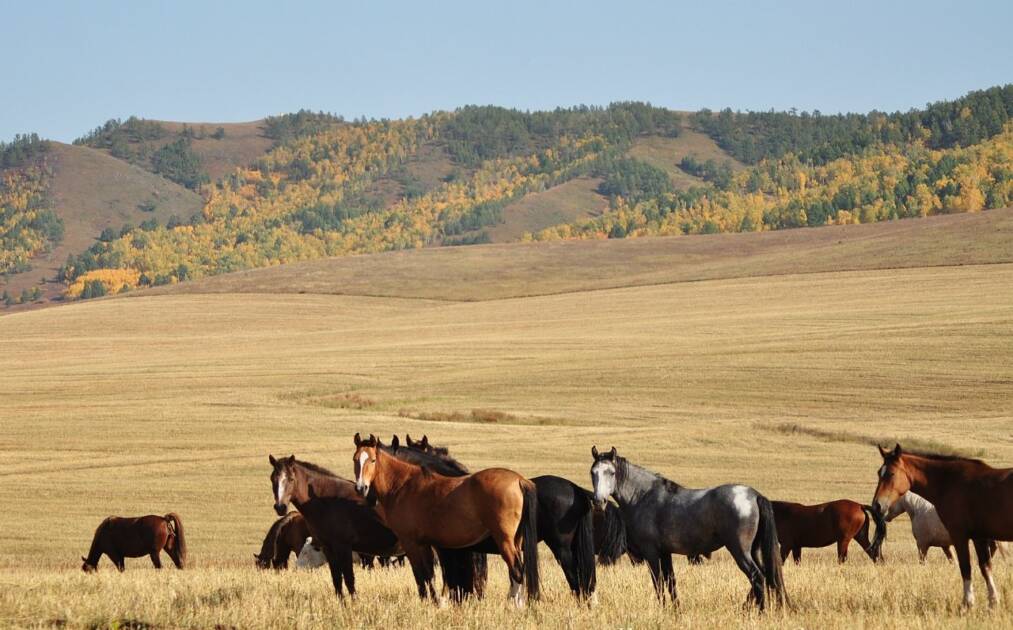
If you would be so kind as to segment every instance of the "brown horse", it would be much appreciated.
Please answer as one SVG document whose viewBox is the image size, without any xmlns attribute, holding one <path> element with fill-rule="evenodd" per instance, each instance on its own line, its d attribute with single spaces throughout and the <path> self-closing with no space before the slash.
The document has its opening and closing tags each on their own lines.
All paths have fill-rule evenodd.
<svg viewBox="0 0 1013 630">
<path fill-rule="evenodd" d="M 363 440 L 356 434 L 353 461 L 356 478 L 356 488 L 362 496 L 374 495 L 382 507 L 386 521 L 397 535 L 412 565 L 420 597 L 438 599 L 433 582 L 433 546 L 455 549 L 470 547 L 490 536 L 507 566 L 511 584 L 510 595 L 518 605 L 522 605 L 521 586 L 526 585 L 528 598 L 538 598 L 539 580 L 537 550 L 537 497 L 534 484 L 515 472 L 500 468 L 486 469 L 470 475 L 449 477 L 399 459 L 379 448 L 375 435 Z"/>
<path fill-rule="evenodd" d="M 300 512 L 292 512 L 276 520 L 269 529 L 265 537 L 259 554 L 254 554 L 256 566 L 261 569 L 273 568 L 278 569 L 287 569 L 289 557 L 293 553 L 298 554 L 310 536 L 309 528 Z"/>
<path fill-rule="evenodd" d="M 403 553 L 393 532 L 386 527 L 378 513 L 359 496 L 353 483 L 311 463 L 300 461 L 293 456 L 279 459 L 269 456 L 272 469 L 271 479 L 276 511 L 280 516 L 286 515 L 288 502 L 292 502 L 304 518 L 315 544 L 322 548 L 327 560 L 336 594 L 342 598 L 342 578 L 350 594 L 355 595 L 355 582 L 352 552 L 377 556 L 388 556 Z"/>
<path fill-rule="evenodd" d="M 995 605 L 999 597 L 991 575 L 990 540 L 1004 541 L 1013 540 L 1013 468 L 996 469 L 979 460 L 959 457 L 905 452 L 898 443 L 891 452 L 879 447 L 883 462 L 878 472 L 879 479 L 873 499 L 873 508 L 881 514 L 886 514 L 894 503 L 909 490 L 919 494 L 935 506 L 939 517 L 949 533 L 956 552 L 964 590 L 963 604 L 969 608 L 974 602 L 968 541 L 973 541 L 980 569 L 988 589 L 990 604 Z"/>
<path fill-rule="evenodd" d="M 121 573 L 125 568 L 124 559 L 149 556 L 156 570 L 161 568 L 160 552 L 165 550 L 177 568 L 183 569 L 187 560 L 187 550 L 182 522 L 174 512 L 163 516 L 153 515 L 138 517 L 107 517 L 96 529 L 88 556 L 83 558 L 82 570 L 87 573 L 96 571 L 101 556 L 105 553 Z"/>
<path fill-rule="evenodd" d="M 815 505 L 808 505 L 779 501 L 772 501 L 778 537 L 781 547 L 781 558 L 783 563 L 790 551 L 795 563 L 801 563 L 802 547 L 816 548 L 829 546 L 836 543 L 839 562 L 844 562 L 847 558 L 849 544 L 854 538 L 874 562 L 881 560 L 881 545 L 886 535 L 886 526 L 883 518 L 876 515 L 872 508 L 849 500 L 837 500 Z M 870 544 L 869 531 L 872 521 L 876 524 L 875 538 Z"/>
</svg>

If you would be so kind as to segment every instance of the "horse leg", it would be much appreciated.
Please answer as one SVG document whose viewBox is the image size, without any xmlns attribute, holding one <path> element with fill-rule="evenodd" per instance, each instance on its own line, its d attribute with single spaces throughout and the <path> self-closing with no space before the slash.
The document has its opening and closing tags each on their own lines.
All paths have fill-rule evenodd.
<svg viewBox="0 0 1013 630">
<path fill-rule="evenodd" d="M 342 569 L 344 565 L 342 557 L 342 553 L 350 555 L 350 551 L 338 551 L 334 550 L 328 545 L 323 548 L 324 554 L 327 560 L 328 566 L 330 572 L 335 593 L 338 598 L 343 599 L 344 595 L 342 585 Z"/>
<path fill-rule="evenodd" d="M 661 556 L 660 560 L 661 576 L 673 605 L 678 605 L 676 578 L 671 555 L 666 553 Z"/>
<path fill-rule="evenodd" d="M 727 547 L 732 555 L 738 567 L 746 576 L 750 583 L 750 592 L 747 598 L 747 606 L 751 603 L 755 604 L 762 610 L 765 606 L 765 597 L 763 573 L 753 560 L 750 553 L 747 550 L 751 548 L 751 544 L 744 545 L 738 544 L 732 544 Z"/>
<path fill-rule="evenodd" d="M 401 541 L 408 557 L 416 582 L 419 598 L 424 601 L 427 597 L 431 597 L 436 602 L 442 604 L 434 586 L 433 551 L 431 547 L 419 545 L 414 543 L 407 543 Z"/>
<path fill-rule="evenodd" d="M 927 552 L 929 547 L 918 543 L 917 547 L 919 558 L 920 563 L 924 564 L 926 560 Z"/>
<path fill-rule="evenodd" d="M 161 569 L 162 565 L 160 559 L 160 550 L 154 550 L 149 554 L 155 569 Z"/>
<path fill-rule="evenodd" d="M 575 565 L 575 560 L 569 546 L 556 541 L 550 544 L 547 539 L 546 542 L 563 571 L 568 584 L 573 594 L 578 597 L 581 595 L 580 590 L 580 586 Z"/>
<path fill-rule="evenodd" d="M 354 568 L 354 563 L 351 552 L 341 554 L 341 572 L 342 570 L 345 585 L 350 596 L 354 598 L 356 594 Z"/>
<path fill-rule="evenodd" d="M 791 550 L 793 559 L 793 562 L 797 565 L 801 564 L 802 552 L 802 546 L 796 546 Z"/>
<path fill-rule="evenodd" d="M 107 554 L 112 562 L 120 572 L 125 572 L 125 564 L 123 556 L 115 555 L 111 555 Z"/>
<path fill-rule="evenodd" d="M 843 537 L 842 539 L 838 540 L 837 544 L 837 548 L 838 558 L 839 563 L 844 563 L 847 559 L 848 549 L 851 539 L 847 537 Z"/>
<path fill-rule="evenodd" d="M 954 538 L 952 541 L 954 545 L 957 557 L 958 564 L 963 582 L 963 605 L 968 608 L 974 605 L 974 599 L 973 587 L 971 577 L 971 563 L 967 538 L 958 539 Z"/>
<path fill-rule="evenodd" d="M 656 591 L 656 595 L 661 605 L 665 605 L 665 588 L 662 575 L 661 560 L 658 556 L 653 557 L 645 556 L 644 560 L 650 571 L 653 583 Z"/>
<path fill-rule="evenodd" d="M 991 550 L 990 541 L 983 539 L 976 539 L 973 541 L 977 556 L 980 570 L 985 580 L 988 591 L 989 604 L 993 607 L 998 604 L 999 596 L 991 572 Z"/>
<path fill-rule="evenodd" d="M 951 551 L 949 546 L 943 546 L 942 549 L 945 555 L 949 562 L 953 562 L 953 555 Z"/>
</svg>

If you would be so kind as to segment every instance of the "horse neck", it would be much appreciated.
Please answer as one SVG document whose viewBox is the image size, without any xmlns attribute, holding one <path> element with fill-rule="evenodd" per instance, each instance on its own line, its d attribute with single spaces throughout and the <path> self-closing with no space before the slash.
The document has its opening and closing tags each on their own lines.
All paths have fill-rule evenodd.
<svg viewBox="0 0 1013 630">
<path fill-rule="evenodd" d="M 902 498 L 902 502 L 907 512 L 912 516 L 917 516 L 923 514 L 933 508 L 932 504 L 924 498 L 914 492 L 908 491 Z"/>
<path fill-rule="evenodd" d="M 302 466 L 297 467 L 300 472 L 298 480 L 292 493 L 292 499 L 297 507 L 310 503 L 310 488 L 314 497 L 327 498 L 344 495 L 342 479 L 321 473 Z"/>
<path fill-rule="evenodd" d="M 92 566 L 96 566 L 103 552 L 101 542 L 108 519 L 106 519 L 100 524 L 95 533 L 86 559 L 88 564 Z"/>
<path fill-rule="evenodd" d="M 904 461 L 910 483 L 910 490 L 915 492 L 931 504 L 936 505 L 949 488 L 954 476 L 959 475 L 957 468 L 962 464 L 959 460 L 937 460 L 916 456 L 906 455 Z"/>
<path fill-rule="evenodd" d="M 269 560 L 274 556 L 271 552 L 274 547 L 274 542 L 282 524 L 286 521 L 287 517 L 283 517 L 276 520 L 269 529 L 262 544 L 262 548 L 258 557 L 263 561 Z"/>
<path fill-rule="evenodd" d="M 376 473 L 372 481 L 372 485 L 376 492 L 378 500 L 382 502 L 388 497 L 395 495 L 411 477 L 415 476 L 421 471 L 421 467 L 415 464 L 404 461 L 380 449 L 376 449 Z"/>
<path fill-rule="evenodd" d="M 631 463 L 627 460 L 622 460 L 619 466 L 622 470 L 619 475 L 616 491 L 616 498 L 621 506 L 628 506 L 637 503 L 650 489 L 660 477 L 651 471 Z"/>
</svg>

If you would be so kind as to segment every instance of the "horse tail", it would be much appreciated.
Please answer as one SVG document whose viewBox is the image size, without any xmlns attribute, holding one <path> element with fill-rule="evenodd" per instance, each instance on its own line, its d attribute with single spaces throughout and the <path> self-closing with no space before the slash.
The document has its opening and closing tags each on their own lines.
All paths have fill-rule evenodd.
<svg viewBox="0 0 1013 630">
<path fill-rule="evenodd" d="M 789 600 L 784 585 L 779 543 L 773 506 L 770 500 L 763 496 L 758 494 L 757 503 L 760 513 L 757 535 L 763 567 L 765 584 L 768 595 L 774 595 L 779 605 L 789 605 Z"/>
<path fill-rule="evenodd" d="M 187 559 L 187 549 L 183 526 L 179 516 L 175 513 L 170 512 L 164 516 L 170 531 L 175 536 L 175 546 L 178 559 L 179 557 L 180 568 L 186 567 Z"/>
<path fill-rule="evenodd" d="M 529 599 L 538 599 L 540 595 L 540 585 L 538 559 L 538 546 L 537 513 L 538 500 L 536 486 L 528 480 L 521 480 L 520 487 L 523 497 L 523 507 L 520 525 L 517 532 L 523 539 L 523 563 L 524 579 Z"/>
<path fill-rule="evenodd" d="M 482 552 L 475 552 L 471 554 L 471 567 L 470 572 L 471 586 L 471 590 L 474 595 L 480 599 L 484 597 L 484 591 L 488 575 L 488 557 L 486 553 Z"/>
<path fill-rule="evenodd" d="M 868 505 L 862 505 L 862 510 L 865 512 L 866 518 L 863 529 L 868 531 L 870 520 L 875 521 L 876 529 L 875 536 L 870 545 L 868 552 L 873 561 L 876 562 L 883 560 L 881 547 L 886 537 L 887 531 L 887 527 L 885 519 L 879 512 Z"/>
<path fill-rule="evenodd" d="M 598 562 L 603 565 L 613 565 L 628 551 L 625 524 L 618 509 L 611 504 L 607 504 L 600 521 L 601 530 L 600 534 L 601 546 L 597 550 Z"/>
<path fill-rule="evenodd" d="M 590 596 L 596 590 L 596 568 L 594 548 L 593 507 L 590 497 L 583 495 L 585 511 L 578 523 L 571 546 L 572 557 L 575 565 L 578 587 L 582 596 Z"/>
</svg>

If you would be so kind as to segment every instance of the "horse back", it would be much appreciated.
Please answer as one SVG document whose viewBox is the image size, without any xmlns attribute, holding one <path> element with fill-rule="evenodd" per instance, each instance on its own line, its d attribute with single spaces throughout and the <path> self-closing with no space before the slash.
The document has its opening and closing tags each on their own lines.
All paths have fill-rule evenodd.
<svg viewBox="0 0 1013 630">
<path fill-rule="evenodd" d="M 1013 540 L 1013 469 L 996 469 L 992 468 L 976 469 L 970 467 L 961 480 L 947 484 L 941 499 L 934 504 L 939 517 L 954 537 L 958 537 L 957 532 L 969 538 L 983 537 L 998 540 Z"/>
<path fill-rule="evenodd" d="M 146 555 L 156 548 L 161 550 L 170 534 L 168 525 L 163 516 L 153 515 L 137 517 L 110 517 L 105 520 L 96 535 L 101 537 L 102 547 L 126 557 L 138 557 Z"/>
</svg>

